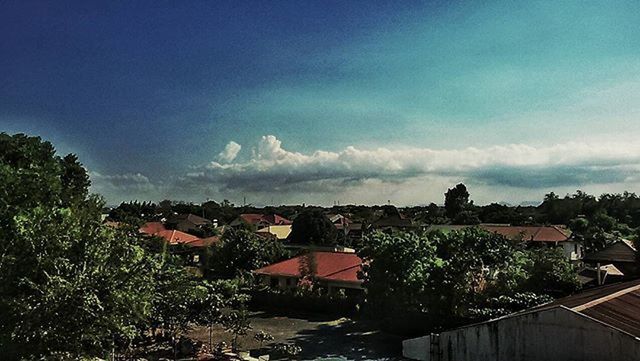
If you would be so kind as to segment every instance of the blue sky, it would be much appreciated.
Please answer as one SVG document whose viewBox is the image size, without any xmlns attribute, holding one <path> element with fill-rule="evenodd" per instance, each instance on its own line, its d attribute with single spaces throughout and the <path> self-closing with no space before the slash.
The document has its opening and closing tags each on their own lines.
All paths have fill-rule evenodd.
<svg viewBox="0 0 640 361">
<path fill-rule="evenodd" d="M 131 199 L 230 199 L 238 203 L 244 196 L 254 203 L 384 203 L 388 200 L 398 204 L 440 203 L 446 188 L 461 180 L 468 184 L 475 202 L 507 201 L 513 203 L 539 199 L 551 189 L 563 194 L 579 188 L 596 193 L 637 189 L 640 99 L 640 8 L 637 2 L 534 1 L 522 2 L 461 1 L 403 2 L 347 1 L 197 1 L 75 2 L 3 1 L 0 10 L 0 131 L 34 133 L 52 141 L 61 152 L 76 152 L 92 174 L 95 191 L 103 194 L 110 203 Z"/>
</svg>

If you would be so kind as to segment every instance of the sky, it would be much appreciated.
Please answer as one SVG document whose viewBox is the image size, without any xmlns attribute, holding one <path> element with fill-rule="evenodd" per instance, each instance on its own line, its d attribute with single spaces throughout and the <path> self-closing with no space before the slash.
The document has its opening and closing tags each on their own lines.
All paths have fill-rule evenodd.
<svg viewBox="0 0 640 361">
<path fill-rule="evenodd" d="M 339 203 L 413 205 L 443 202 L 445 190 L 464 181 L 476 204 L 537 202 L 550 190 L 562 195 L 580 189 L 594 194 L 640 190 L 640 3 L 631 1 L 300 1 L 130 1 L 124 2 L 4 0 L 0 2 L 0 132 L 34 134 L 52 142 L 60 154 L 76 153 L 91 175 L 92 191 L 103 195 L 110 205 L 133 199 L 156 201 L 167 199 L 200 202 L 209 199 L 261 205 L 302 203 L 328 205 Z"/>
</svg>

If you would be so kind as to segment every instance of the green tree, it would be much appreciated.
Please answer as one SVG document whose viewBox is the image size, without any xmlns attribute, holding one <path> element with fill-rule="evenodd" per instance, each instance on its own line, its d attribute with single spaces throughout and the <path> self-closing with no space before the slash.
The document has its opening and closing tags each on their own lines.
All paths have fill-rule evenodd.
<svg viewBox="0 0 640 361">
<path fill-rule="evenodd" d="M 445 210 L 447 217 L 451 220 L 455 220 L 463 211 L 468 210 L 468 206 L 470 205 L 469 196 L 469 192 L 464 184 L 461 183 L 450 189 L 445 193 Z"/>
<path fill-rule="evenodd" d="M 291 242 L 305 244 L 312 244 L 322 246 L 332 246 L 337 244 L 338 237 L 338 233 L 336 228 L 326 216 L 321 209 L 309 209 L 304 211 L 295 218 L 292 225 L 292 229 L 289 238 Z"/>
<path fill-rule="evenodd" d="M 196 302 L 196 304 L 193 308 L 196 315 L 193 318 L 197 323 L 208 327 L 209 333 L 209 350 L 214 351 L 212 336 L 213 326 L 222 322 L 223 318 L 223 308 L 233 307 L 237 304 L 243 304 L 248 300 L 248 296 L 244 294 L 240 291 L 238 280 L 219 280 L 211 282 L 205 282 L 201 285 L 207 290 Z"/>
<path fill-rule="evenodd" d="M 436 237 L 444 237 L 440 234 L 429 237 L 424 237 L 414 233 L 398 233 L 392 234 L 377 232 L 367 236 L 364 242 L 365 246 L 357 253 L 365 261 L 361 275 L 364 280 L 364 287 L 366 291 L 366 301 L 370 310 L 375 314 L 382 314 L 382 310 L 392 315 L 399 310 L 426 312 L 434 304 L 436 281 L 433 276 L 444 266 L 444 260 L 437 255 L 437 245 L 439 241 Z"/>
<path fill-rule="evenodd" d="M 226 330 L 233 335 L 232 348 L 234 351 L 238 351 L 239 344 L 238 340 L 240 336 L 245 336 L 248 331 L 252 329 L 250 320 L 248 312 L 245 307 L 241 307 L 240 309 L 234 310 L 222 317 L 222 323 Z"/>
<path fill-rule="evenodd" d="M 208 258 L 208 264 L 206 267 L 213 276 L 225 278 L 233 278 L 239 274 L 248 272 L 275 262 L 285 258 L 288 254 L 279 240 L 272 238 L 263 238 L 258 236 L 254 233 L 243 229 L 228 229 L 221 238 L 220 242 L 214 245 Z"/>
<path fill-rule="evenodd" d="M 560 248 L 541 247 L 543 248 L 534 248 L 527 250 L 527 256 L 530 261 L 527 268 L 528 278 L 523 286 L 526 290 L 553 296 L 562 296 L 577 290 L 580 286 L 575 268 L 568 260 Z"/>
<path fill-rule="evenodd" d="M 403 319 L 404 315 L 410 315 L 403 321 L 422 323 L 422 331 L 427 331 L 515 311 L 524 307 L 548 300 L 549 296 L 563 295 L 577 288 L 577 273 L 570 263 L 558 249 L 526 249 L 524 244 L 507 239 L 500 235 L 473 228 L 469 228 L 459 232 L 396 233 L 392 234 L 374 233 L 368 236 L 359 254 L 365 261 L 361 275 L 366 291 L 366 307 L 375 315 L 385 315 L 391 319 Z"/>
<path fill-rule="evenodd" d="M 89 177 L 86 171 L 79 162 L 77 156 L 73 154 L 67 154 L 61 161 L 62 166 L 61 183 L 65 186 L 62 188 L 61 197 L 62 203 L 68 205 L 84 201 L 88 194 L 88 188 L 90 185 Z"/>
<path fill-rule="evenodd" d="M 167 320 L 172 310 L 162 314 L 164 296 L 185 302 L 179 297 L 188 297 L 192 291 L 176 292 L 185 288 L 184 284 L 176 283 L 186 272 L 161 253 L 151 252 L 146 239 L 142 238 L 134 227 L 111 228 L 103 225 L 99 217 L 104 204 L 98 196 L 88 196 L 88 175 L 75 156 L 59 157 L 50 143 L 20 134 L 12 136 L 2 133 L 0 137 L 0 346 L 3 358 L 15 359 L 56 357 L 62 355 L 71 360 L 85 357 L 104 357 L 113 350 L 125 350 L 150 327 L 153 319 Z"/>
<path fill-rule="evenodd" d="M 125 229 L 110 229 L 101 225 L 95 215 L 90 217 L 86 209 L 52 208 L 35 208 L 14 217 L 15 232 L 2 242 L 6 247 L 2 263 L 1 287 L 2 303 L 0 347 L 20 357 L 31 355 L 45 356 L 57 352 L 69 352 L 75 355 L 100 355 L 106 351 L 125 347 L 145 329 L 146 320 L 154 302 L 154 276 L 159 260 L 147 254 L 144 248 Z"/>
</svg>

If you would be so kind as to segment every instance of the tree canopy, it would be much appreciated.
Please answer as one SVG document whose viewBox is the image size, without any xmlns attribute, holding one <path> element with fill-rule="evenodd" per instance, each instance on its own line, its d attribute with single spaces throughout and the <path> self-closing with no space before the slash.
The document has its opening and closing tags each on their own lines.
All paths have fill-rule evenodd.
<svg viewBox="0 0 640 361">
<path fill-rule="evenodd" d="M 217 278 L 233 278 L 241 273 L 245 273 L 278 261 L 286 257 L 288 253 L 284 248 L 281 242 L 274 238 L 263 238 L 248 230 L 230 228 L 222 236 L 220 242 L 214 245 L 209 254 L 206 268 L 211 275 Z"/>
<path fill-rule="evenodd" d="M 338 233 L 336 228 L 326 216 L 321 209 L 310 209 L 302 212 L 294 219 L 291 232 L 289 236 L 289 240 L 294 243 L 311 244 L 323 246 L 332 246 L 337 244 L 338 238 Z"/>
<path fill-rule="evenodd" d="M 578 287 L 576 271 L 557 249 L 526 249 L 524 244 L 509 240 L 500 235 L 472 228 L 458 232 L 398 233 L 376 233 L 369 235 L 359 254 L 365 261 L 362 274 L 366 291 L 367 307 L 375 314 L 389 315 L 393 318 L 405 313 L 422 315 L 428 318 L 427 331 L 515 311 L 525 306 L 549 300 L 549 296 L 557 296 L 573 291 Z"/>
<path fill-rule="evenodd" d="M 469 200 L 469 192 L 464 184 L 461 183 L 450 189 L 445 193 L 445 212 L 448 218 L 456 224 L 475 224 L 480 223 L 480 221 L 472 209 L 473 202 Z"/>
<path fill-rule="evenodd" d="M 36 137 L 0 134 L 0 348 L 4 357 L 9 359 L 38 358 L 60 358 L 103 357 L 112 350 L 125 350 L 149 328 L 155 326 L 169 329 L 184 325 L 199 294 L 204 294 L 175 257 L 165 253 L 155 253 L 134 227 L 110 228 L 101 223 L 100 214 L 104 204 L 99 197 L 88 195 L 89 177 L 75 155 L 59 157 L 51 144 Z"/>
</svg>

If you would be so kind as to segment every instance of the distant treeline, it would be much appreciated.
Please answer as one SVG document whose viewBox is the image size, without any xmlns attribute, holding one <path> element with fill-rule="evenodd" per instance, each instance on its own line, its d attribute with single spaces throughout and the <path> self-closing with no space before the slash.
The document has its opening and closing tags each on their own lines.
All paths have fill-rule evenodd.
<svg viewBox="0 0 640 361">
<path fill-rule="evenodd" d="M 475 205 L 464 196 L 457 206 L 450 206 L 446 201 L 444 206 L 433 203 L 423 206 L 401 207 L 397 209 L 404 215 L 419 223 L 430 224 L 466 224 L 489 223 L 520 225 L 570 224 L 577 219 L 604 216 L 611 217 L 611 221 L 624 224 L 632 228 L 640 227 L 640 198 L 635 193 L 625 192 L 621 194 L 603 194 L 598 197 L 579 191 L 561 197 L 552 192 L 546 195 L 538 206 L 514 206 L 496 203 L 481 206 Z M 110 210 L 109 217 L 115 221 L 123 221 L 129 218 L 137 218 L 144 221 L 155 220 L 175 214 L 194 214 L 209 219 L 216 219 L 221 224 L 227 224 L 243 213 L 279 214 L 292 220 L 304 210 L 319 209 L 329 214 L 342 214 L 349 217 L 355 222 L 370 223 L 387 214 L 392 214 L 395 207 L 387 205 L 344 205 L 328 207 L 297 205 L 288 205 L 257 207 L 249 205 L 245 206 L 237 206 L 226 200 L 221 202 L 209 201 L 200 204 L 177 201 L 164 200 L 158 203 L 133 201 L 121 203 L 118 207 Z"/>
</svg>

